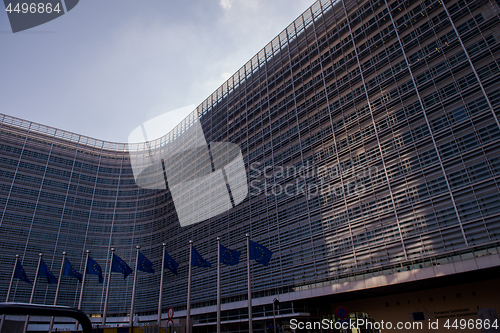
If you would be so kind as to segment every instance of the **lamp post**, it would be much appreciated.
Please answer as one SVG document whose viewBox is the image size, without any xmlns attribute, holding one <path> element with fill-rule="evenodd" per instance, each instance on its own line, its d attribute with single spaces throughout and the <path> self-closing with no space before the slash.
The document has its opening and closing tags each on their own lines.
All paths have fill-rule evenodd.
<svg viewBox="0 0 500 333">
<path fill-rule="evenodd" d="M 84 267 L 82 280 L 81 285 L 80 294 L 79 298 L 78 309 L 81 310 L 82 306 L 83 298 L 83 294 L 86 277 L 88 263 L 88 259 L 91 251 L 90 250 L 86 250 L 85 252 L 86 256 Z M 75 330 L 78 330 L 79 324 L 78 320 L 77 322 L 76 320 L 75 326 Z"/>
<path fill-rule="evenodd" d="M 138 244 L 136 247 L 136 262 L 134 272 L 134 277 L 132 293 L 131 307 L 130 311 L 129 322 L 129 326 L 133 331 L 133 327 L 134 321 L 133 323 L 134 315 L 135 300 L 136 284 L 138 268 L 139 251 L 141 247 Z"/>
<path fill-rule="evenodd" d="M 159 297 L 158 308 L 157 323 L 158 329 L 161 325 L 162 303 L 163 285 L 164 272 L 165 264 L 165 248 L 167 244 L 166 243 L 162 243 L 162 264 L 161 268 L 160 287 Z"/>
<path fill-rule="evenodd" d="M 276 308 L 279 304 L 279 300 L 276 298 L 274 298 L 273 301 L 273 321 L 274 329 L 274 333 L 276 333 L 276 323 L 275 310 L 275 306 Z"/>
</svg>

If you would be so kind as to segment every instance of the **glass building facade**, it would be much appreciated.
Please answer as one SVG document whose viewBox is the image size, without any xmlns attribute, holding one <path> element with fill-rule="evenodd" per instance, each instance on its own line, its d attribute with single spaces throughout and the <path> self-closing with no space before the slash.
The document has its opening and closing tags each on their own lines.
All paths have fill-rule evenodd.
<svg viewBox="0 0 500 333">
<path fill-rule="evenodd" d="M 250 189 L 246 199 L 230 211 L 188 227 L 180 227 L 168 186 L 166 190 L 141 189 L 135 183 L 129 156 L 147 144 L 120 144 L 101 141 L 4 115 L 0 119 L 0 249 L 0 298 L 5 297 L 15 254 L 19 254 L 28 276 L 33 279 L 39 252 L 53 272 L 58 272 L 63 250 L 76 269 L 83 267 L 86 248 L 107 274 L 111 248 L 133 267 L 137 244 L 159 271 L 163 241 L 167 243 L 167 251 L 180 264 L 178 276 L 165 272 L 164 311 L 170 306 L 181 312 L 186 306 L 189 240 L 193 240 L 197 251 L 212 263 L 216 263 L 216 236 L 225 247 L 240 250 L 245 261 L 245 233 L 274 252 L 270 266 L 252 265 L 252 286 L 255 298 L 360 280 L 496 253 L 500 238 L 500 161 L 499 6 L 495 1 L 452 0 L 330 1 L 317 1 L 210 96 L 169 135 L 198 119 L 209 142 L 235 142 L 242 150 Z M 192 305 L 195 309 L 216 304 L 216 267 L 205 269 L 193 268 Z M 246 300 L 246 268 L 245 264 L 222 268 L 222 297 L 224 304 Z M 159 274 L 139 273 L 136 310 L 141 316 L 157 312 Z M 128 316 L 133 279 L 112 275 L 108 313 L 117 316 Z M 90 275 L 84 294 L 83 309 L 91 315 L 103 312 L 105 287 Z M 76 306 L 80 294 L 76 279 L 64 278 L 58 304 Z M 34 302 L 52 304 L 56 287 L 39 283 Z M 26 283 L 15 282 L 11 300 L 27 302 L 31 289 Z M 161 146 L 165 137 L 148 144 Z"/>
</svg>

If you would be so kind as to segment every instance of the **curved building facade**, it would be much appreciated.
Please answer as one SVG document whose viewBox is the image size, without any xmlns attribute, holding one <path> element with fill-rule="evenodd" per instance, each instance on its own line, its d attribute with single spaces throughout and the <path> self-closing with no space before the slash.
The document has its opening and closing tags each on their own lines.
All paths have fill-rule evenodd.
<svg viewBox="0 0 500 333">
<path fill-rule="evenodd" d="M 198 223 L 181 228 L 169 189 L 146 189 L 136 186 L 130 156 L 146 146 L 105 142 L 7 116 L 1 116 L 0 133 L 0 268 L 0 298 L 5 297 L 15 253 L 20 255 L 28 276 L 33 278 L 39 251 L 53 272 L 58 271 L 63 250 L 76 269 L 83 267 L 86 248 L 107 274 L 111 247 L 133 267 L 136 244 L 159 271 L 162 256 L 161 243 L 166 241 L 169 254 L 180 264 L 178 276 L 165 272 L 164 310 L 171 306 L 180 314 L 186 311 L 188 240 L 193 240 L 198 251 L 211 263 L 216 263 L 216 236 L 224 246 L 242 251 L 245 260 L 245 233 L 274 252 L 269 267 L 253 265 L 252 286 L 256 303 L 276 294 L 289 301 L 395 283 L 390 277 L 412 276 L 419 280 L 418 272 L 434 269 L 426 278 L 457 273 L 460 264 L 488 257 L 491 267 L 499 265 L 498 250 L 500 239 L 500 171 L 499 4 L 494 1 L 448 0 L 336 1 L 322 0 L 315 3 L 209 97 L 168 136 L 146 144 L 160 146 L 195 121 L 199 121 L 208 142 L 231 142 L 242 148 L 249 188 L 248 196 L 233 209 Z M 216 268 L 194 269 L 191 298 L 197 321 L 207 320 L 203 313 L 213 313 L 216 297 Z M 242 264 L 222 269 L 222 297 L 226 309 L 246 309 L 246 267 Z M 156 314 L 160 274 L 139 273 L 135 311 L 144 316 Z M 133 281 L 113 274 L 108 312 L 113 316 L 128 316 Z M 103 311 L 105 287 L 90 275 L 84 294 L 83 310 L 98 317 Z M 58 304 L 76 306 L 80 294 L 76 279 L 64 278 Z M 55 288 L 39 283 L 34 302 L 52 304 Z M 17 281 L 11 301 L 28 301 L 31 286 Z M 456 268 L 439 273 L 436 266 Z"/>
</svg>

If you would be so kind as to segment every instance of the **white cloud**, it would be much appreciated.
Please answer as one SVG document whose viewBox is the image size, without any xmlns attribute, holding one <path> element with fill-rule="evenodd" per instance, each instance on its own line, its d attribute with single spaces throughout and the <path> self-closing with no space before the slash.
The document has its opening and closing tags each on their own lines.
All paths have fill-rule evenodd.
<svg viewBox="0 0 500 333">
<path fill-rule="evenodd" d="M 233 74 L 234 73 L 229 72 L 225 72 L 221 74 L 221 77 L 223 81 L 225 81 L 229 79 Z"/>
<path fill-rule="evenodd" d="M 212 93 L 309 5 L 311 0 L 220 0 L 215 2 L 197 1 L 187 7 L 187 2 L 170 7 L 158 5 L 157 10 L 145 9 L 140 13 L 123 8 L 126 19 L 107 21 L 98 19 L 101 25 L 87 30 L 88 22 L 82 18 L 71 32 L 71 44 L 56 34 L 47 41 L 16 40 L 16 44 L 9 44 L 8 51 L 0 53 L 1 63 L 13 67 L 0 66 L 0 71 L 7 72 L 6 78 L 0 82 L 0 91 L 10 99 L 0 99 L 0 109 L 19 117 L 105 140 L 126 142 L 128 135 L 136 126 L 169 110 L 174 110 L 188 104 L 199 104 Z M 59 68 L 59 71 L 42 71 L 26 65 L 38 61 L 50 64 L 47 68 Z M 174 13 L 167 20 L 160 9 Z M 61 93 L 59 98 L 51 98 L 53 90 Z M 62 54 L 62 64 L 59 55 L 55 57 L 53 49 Z M 173 117 L 170 123 L 178 122 L 180 117 Z M 95 8 L 87 4 L 89 11 Z M 25 99 L 26 94 L 34 98 Z"/>
<path fill-rule="evenodd" d="M 197 106 L 193 104 L 174 110 L 170 110 L 154 118 L 147 121 L 140 125 L 131 132 L 128 138 L 128 143 L 138 143 L 148 141 L 152 141 L 161 137 L 168 133 L 184 120 Z"/>
<path fill-rule="evenodd" d="M 253 9 L 254 10 L 258 8 L 259 4 L 263 0 L 237 0 L 235 3 L 235 0 L 220 0 L 219 4 L 223 9 L 228 10 L 233 8 L 233 4 L 235 5 L 234 7 L 249 9 Z"/>
<path fill-rule="evenodd" d="M 220 0 L 220 5 L 223 9 L 227 10 L 231 9 L 233 2 L 233 0 Z"/>
</svg>

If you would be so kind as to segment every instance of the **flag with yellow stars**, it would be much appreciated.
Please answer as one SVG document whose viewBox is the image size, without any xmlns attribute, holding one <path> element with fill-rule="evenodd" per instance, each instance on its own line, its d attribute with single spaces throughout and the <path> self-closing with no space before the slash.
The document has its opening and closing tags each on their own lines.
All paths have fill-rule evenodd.
<svg viewBox="0 0 500 333">
<path fill-rule="evenodd" d="M 81 282 L 83 277 L 82 274 L 75 270 L 70 262 L 66 257 L 64 267 L 63 276 L 66 276 L 76 278 Z"/>
<path fill-rule="evenodd" d="M 27 283 L 32 284 L 28 277 L 27 276 L 20 262 L 18 261 L 17 261 L 14 273 L 14 277 L 22 281 Z"/>
<path fill-rule="evenodd" d="M 236 250 L 232 250 L 227 248 L 222 245 L 220 245 L 220 261 L 222 264 L 231 265 L 235 265 L 239 263 L 240 254 L 242 254 L 240 252 Z"/>
<path fill-rule="evenodd" d="M 197 251 L 193 245 L 192 250 L 192 255 L 191 262 L 193 266 L 202 267 L 211 267 L 211 266 L 210 262 L 204 259 Z"/>
<path fill-rule="evenodd" d="M 125 261 L 115 254 L 113 254 L 112 265 L 111 271 L 114 272 L 121 273 L 124 275 L 124 279 L 133 272 L 133 271 Z"/>
<path fill-rule="evenodd" d="M 155 272 L 152 262 L 140 252 L 139 251 L 138 258 L 138 270 L 148 273 L 153 273 Z"/>
<path fill-rule="evenodd" d="M 52 284 L 57 284 L 58 282 L 57 278 L 56 278 L 47 266 L 43 260 L 44 259 L 41 259 L 39 271 L 38 275 L 41 277 L 46 277 L 47 279 L 47 283 Z"/>
<path fill-rule="evenodd" d="M 100 266 L 93 258 L 89 256 L 88 259 L 88 263 L 86 269 L 87 270 L 86 273 L 92 275 L 97 275 L 99 278 L 99 283 L 103 283 L 103 279 L 102 270 Z"/>
<path fill-rule="evenodd" d="M 270 260 L 272 256 L 273 252 L 268 249 L 262 245 L 257 243 L 250 240 L 249 241 L 249 246 L 250 260 L 255 260 L 256 262 L 266 266 L 268 266 Z"/>
<path fill-rule="evenodd" d="M 173 274 L 177 275 L 177 269 L 179 265 L 168 253 L 169 252 L 165 251 L 164 257 L 165 255 L 164 268 L 168 268 Z"/>
</svg>

